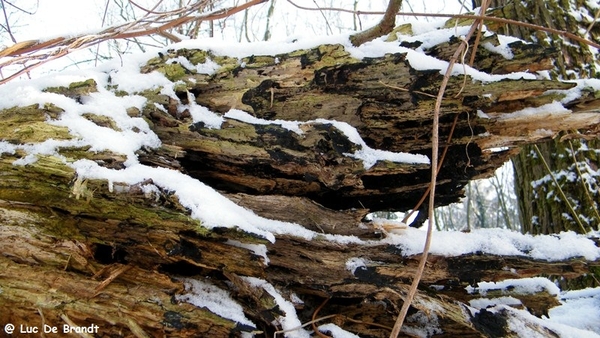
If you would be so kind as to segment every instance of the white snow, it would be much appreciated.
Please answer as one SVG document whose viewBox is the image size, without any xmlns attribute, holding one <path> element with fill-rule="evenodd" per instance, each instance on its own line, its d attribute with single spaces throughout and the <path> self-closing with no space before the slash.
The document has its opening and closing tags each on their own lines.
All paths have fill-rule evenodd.
<svg viewBox="0 0 600 338">
<path fill-rule="evenodd" d="M 360 337 L 352 333 L 347 331 L 332 323 L 327 323 L 329 324 L 323 324 L 318 327 L 319 331 L 323 332 L 327 332 L 334 338 L 360 338 Z"/>
<path fill-rule="evenodd" d="M 500 120 L 505 119 L 526 118 L 535 115 L 543 114 L 547 115 L 560 114 L 568 114 L 572 111 L 566 109 L 560 102 L 554 101 L 551 103 L 545 104 L 541 106 L 533 108 L 525 108 L 511 113 L 505 114 L 501 114 L 499 117 Z"/>
<path fill-rule="evenodd" d="M 247 249 L 251 251 L 256 255 L 262 257 L 263 261 L 265 265 L 269 265 L 269 259 L 267 255 L 267 247 L 263 244 L 257 244 L 243 243 L 239 241 L 230 239 L 226 241 L 226 244 L 233 246 Z"/>
<path fill-rule="evenodd" d="M 196 103 L 195 99 L 190 92 L 189 104 L 178 107 L 178 111 L 181 112 L 187 109 L 190 113 L 192 117 L 194 123 L 199 122 L 204 122 L 206 127 L 214 129 L 219 129 L 224 121 L 223 117 L 211 111 L 207 108 Z"/>
<path fill-rule="evenodd" d="M 16 81 L 0 86 L 0 109 L 16 106 L 51 103 L 65 110 L 57 120 L 48 120 L 49 124 L 67 127 L 74 138 L 70 140 L 48 140 L 35 144 L 13 144 L 0 139 L 0 157 L 23 151 L 28 155 L 15 161 L 14 165 L 32 165 L 40 155 L 54 155 L 75 170 L 80 178 L 105 180 L 109 189 L 116 183 L 133 185 L 152 178 L 153 184 L 143 188 L 149 194 L 156 194 L 159 190 L 172 192 L 205 228 L 224 227 L 236 228 L 275 242 L 276 235 L 284 234 L 307 239 L 320 239 L 345 244 L 377 245 L 388 244 L 398 246 L 404 255 L 421 254 L 426 233 L 420 230 L 409 228 L 396 233 L 389 233 L 385 239 L 365 241 L 352 236 L 318 234 L 294 223 L 265 219 L 237 205 L 200 181 L 175 170 L 147 166 L 139 163 L 135 152 L 144 147 L 155 148 L 162 144 L 143 118 L 128 116 L 127 109 L 133 107 L 142 109 L 147 100 L 136 93 L 151 89 L 174 98 L 173 83 L 157 72 L 139 74 L 139 67 L 157 54 L 152 53 L 126 57 L 122 60 L 107 63 L 96 69 L 65 72 L 51 76 L 28 81 Z M 600 259 L 600 250 L 589 237 L 600 236 L 598 232 L 585 235 L 567 232 L 549 236 L 531 236 L 500 229 L 477 229 L 470 232 L 434 232 L 430 253 L 439 255 L 456 256 L 471 253 L 502 255 L 515 255 L 551 261 L 579 257 L 591 260 Z M 527 322 L 543 323 L 565 337 L 597 336 L 593 332 L 600 333 L 600 288 L 562 293 L 550 280 L 531 278 L 495 283 L 483 282 L 478 284 L 477 291 L 484 296 L 486 290 L 513 287 L 522 292 L 545 290 L 558 297 L 563 305 L 550 310 L 549 318 L 541 319 L 531 316 L 525 311 L 510 309 L 515 316 L 509 323 L 527 337 Z M 445 71 L 449 63 L 426 56 L 418 50 L 412 50 L 378 39 L 356 48 L 351 46 L 347 35 L 320 37 L 282 43 L 233 44 L 216 40 L 186 41 L 167 48 L 209 48 L 213 53 L 233 56 L 270 55 L 311 47 L 323 43 L 340 43 L 356 58 L 381 56 L 387 53 L 406 53 L 407 59 L 414 68 Z M 305 122 L 277 120 L 271 121 L 258 119 L 241 110 L 232 110 L 222 116 L 199 105 L 190 96 L 190 104 L 178 108 L 190 110 L 194 122 L 204 122 L 208 128 L 219 128 L 225 117 L 258 124 L 276 124 L 302 135 L 302 123 L 331 124 L 361 148 L 354 153 L 345 155 L 362 160 L 366 170 L 380 160 L 410 163 L 430 163 L 426 156 L 390 152 L 369 148 L 353 126 L 343 122 L 321 119 Z M 185 279 L 187 293 L 178 298 L 240 323 L 253 326 L 227 292 L 205 281 Z M 301 325 L 292 303 L 284 298 L 269 282 L 245 276 L 247 282 L 270 293 L 285 314 L 278 319 L 287 337 L 309 337 L 308 331 L 297 328 Z M 125 168 L 120 170 L 105 168 L 90 160 L 70 160 L 58 155 L 60 147 L 79 147 L 90 146 L 90 151 L 109 151 L 126 156 Z M 600 90 L 600 80 L 580 80 L 574 89 L 560 92 L 568 95 L 563 101 L 507 114 L 499 118 L 524 118 L 537 114 L 570 114 L 561 104 L 580 95 L 585 86 Z M 42 91 L 46 87 L 67 86 L 72 82 L 95 79 L 99 91 L 83 97 L 80 103 L 64 96 Z M 505 75 L 489 75 L 468 67 L 454 67 L 453 75 L 469 74 L 474 80 L 486 82 L 504 79 L 534 79 L 536 74 L 520 73 Z M 504 308 L 515 301 L 508 296 L 490 300 L 482 299 L 472 301 L 471 306 Z M 266 265 L 270 262 L 266 246 L 229 241 L 230 245 L 245 248 L 262 257 Z M 422 48 L 447 38 L 451 29 L 429 35 L 424 27 L 415 40 L 429 36 Z M 207 75 L 218 70 L 213 61 L 194 66 L 184 60 L 177 59 L 185 67 Z M 89 113 L 110 118 L 116 128 L 101 127 L 82 116 Z M 371 263 L 359 257 L 346 261 L 346 268 L 353 272 Z M 320 326 L 337 337 L 355 337 L 332 324 Z M 130 95 L 118 96 L 105 88 L 113 84 Z M 508 58 L 504 44 L 510 39 L 500 38 L 502 45 L 492 49 Z M 464 28 L 457 28 L 457 34 L 463 34 Z M 517 274 L 518 269 L 506 267 Z"/>
<path fill-rule="evenodd" d="M 477 287 L 475 288 L 470 286 L 465 289 L 470 293 L 474 293 L 476 292 L 484 296 L 490 291 L 496 290 L 505 291 L 510 290 L 511 293 L 518 294 L 533 294 L 544 291 L 552 295 L 557 295 L 560 293 L 560 289 L 556 285 L 546 278 L 540 277 L 531 277 L 533 278 L 515 279 L 508 279 L 497 282 L 478 282 Z"/>
<path fill-rule="evenodd" d="M 519 337 L 537 337 L 544 338 L 548 335 L 543 335 L 530 328 L 531 324 L 539 325 L 545 327 L 559 335 L 562 338 L 596 338 L 600 337 L 598 333 L 587 330 L 582 330 L 570 325 L 567 325 L 545 319 L 538 318 L 525 310 L 515 309 L 505 305 L 499 305 L 494 309 L 504 309 L 510 313 L 508 323 L 511 330 L 515 331 Z M 493 308 L 487 310 L 493 310 Z"/>
<path fill-rule="evenodd" d="M 491 299 L 487 298 L 483 298 L 473 299 L 469 301 L 469 306 L 479 309 L 483 309 L 501 304 L 513 306 L 517 306 L 523 304 L 519 299 L 509 296 L 503 296 L 501 297 L 493 298 Z"/>
<path fill-rule="evenodd" d="M 561 292 L 559 288 L 550 280 L 540 277 L 519 279 L 511 279 L 498 282 L 479 282 L 477 287 L 466 287 L 467 291 L 472 294 L 477 293 L 485 297 L 470 300 L 469 305 L 476 309 L 486 309 L 493 312 L 502 309 L 510 310 L 509 327 L 523 337 L 539 336 L 528 327 L 528 323 L 535 323 L 559 333 L 561 337 L 600 337 L 600 287 L 583 289 L 583 290 Z M 520 308 L 522 304 L 520 300 L 511 296 L 505 296 L 493 298 L 485 298 L 486 293 L 492 290 L 497 290 L 514 295 L 523 294 L 531 294 L 543 291 L 556 296 L 560 301 L 561 305 L 549 309 L 548 317 L 544 316 L 540 319 L 523 310 L 517 310 L 512 307 Z"/>
<path fill-rule="evenodd" d="M 560 295 L 561 305 L 553 308 L 549 310 L 549 318 L 546 320 L 570 326 L 583 330 L 591 331 L 600 334 L 600 287 L 595 288 L 587 288 L 582 290 L 570 291 L 565 292 Z"/>
<path fill-rule="evenodd" d="M 278 318 L 279 323 L 284 331 L 286 331 L 283 336 L 290 338 L 310 338 L 310 333 L 302 328 L 301 327 L 302 323 L 298 317 L 295 309 L 293 303 L 285 299 L 277 290 L 273 285 L 264 280 L 253 277 L 242 277 L 247 283 L 256 288 L 262 288 L 272 296 L 279 307 L 279 309 L 285 314 Z"/>
<path fill-rule="evenodd" d="M 433 234 L 430 253 L 449 256 L 456 256 L 477 252 L 486 254 L 505 255 L 516 255 L 552 261 L 557 260 L 564 260 L 569 258 L 581 256 L 588 260 L 594 260 L 600 258 L 600 249 L 585 235 L 580 235 L 573 232 L 563 232 L 553 235 L 534 236 L 503 229 L 475 229 L 468 233 L 453 231 L 438 231 Z M 421 253 L 427 232 L 412 228 L 403 231 L 402 235 L 391 234 L 384 240 L 401 248 L 404 255 L 413 255 Z M 598 236 L 598 233 L 590 233 L 589 236 Z"/>
<path fill-rule="evenodd" d="M 176 295 L 175 299 L 181 302 L 188 302 L 198 307 L 205 308 L 217 315 L 248 326 L 255 327 L 257 326 L 247 318 L 243 312 L 243 307 L 233 300 L 227 291 L 223 290 L 208 282 L 197 279 L 187 278 L 183 278 L 184 284 L 187 293 L 180 295 Z"/>
<path fill-rule="evenodd" d="M 366 268 L 367 265 L 365 260 L 363 258 L 357 257 L 352 257 L 346 261 L 346 269 L 350 271 L 353 275 L 355 273 L 356 269 L 361 268 Z"/>
</svg>

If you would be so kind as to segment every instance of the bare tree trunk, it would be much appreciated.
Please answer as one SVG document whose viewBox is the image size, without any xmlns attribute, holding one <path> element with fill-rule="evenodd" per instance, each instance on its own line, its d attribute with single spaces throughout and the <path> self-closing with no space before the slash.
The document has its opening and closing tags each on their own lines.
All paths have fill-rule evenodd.
<svg viewBox="0 0 600 338">
<path fill-rule="evenodd" d="M 267 41 L 270 40 L 271 36 L 270 27 L 270 22 L 274 13 L 275 4 L 275 0 L 271 0 L 268 11 L 267 12 L 266 23 L 265 32 L 263 37 L 263 41 Z"/>
<path fill-rule="evenodd" d="M 600 224 L 600 219 L 596 213 L 598 209 L 598 191 L 590 185 L 590 180 L 594 180 L 595 172 L 592 168 L 597 168 L 594 149 L 598 149 L 598 142 L 594 140 L 583 142 L 575 141 L 578 160 L 574 161 L 571 149 L 566 147 L 570 141 L 563 142 L 558 139 L 542 143 L 537 146 L 552 171 L 548 171 L 534 146 L 525 146 L 519 155 L 513 159 L 520 214 L 524 232 L 535 234 L 547 234 L 570 230 L 581 232 L 597 229 Z"/>
<path fill-rule="evenodd" d="M 558 138 L 539 145 L 539 149 L 550 166 L 552 173 L 545 169 L 543 164 L 537 156 L 533 146 L 525 146 L 519 155 L 513 158 L 517 193 L 519 200 L 519 209 L 521 213 L 522 231 L 533 233 L 554 233 L 567 230 L 584 231 L 591 229 L 598 229 L 600 222 L 592 212 L 598 204 L 590 201 L 588 187 L 581 183 L 582 177 L 573 182 L 564 177 L 557 177 L 560 186 L 556 186 L 551 180 L 540 182 L 545 177 L 560 176 L 564 170 L 577 178 L 576 165 L 584 167 L 595 161 L 584 160 L 577 164 L 573 160 L 569 147 Z M 544 33 L 516 27 L 510 34 L 528 40 L 540 41 L 562 52 L 554 63 L 554 69 L 550 72 L 553 78 L 591 78 L 597 76 L 597 62 L 589 47 L 579 42 L 566 41 L 556 36 L 549 37 Z M 569 32 L 586 32 L 589 38 L 596 41 L 600 38 L 600 29 L 599 25 L 591 26 L 587 21 L 567 20 L 563 19 L 569 16 L 563 3 L 556 1 L 514 1 L 500 10 L 508 17 L 548 27 L 560 29 Z M 594 18 L 595 12 L 586 4 L 582 3 L 580 8 Z M 589 140 L 587 146 L 598 150 L 598 142 Z M 576 111 L 585 102 L 572 104 Z M 600 197 L 596 191 L 593 195 L 596 200 Z M 561 189 L 566 194 L 566 198 L 561 197 Z"/>
</svg>

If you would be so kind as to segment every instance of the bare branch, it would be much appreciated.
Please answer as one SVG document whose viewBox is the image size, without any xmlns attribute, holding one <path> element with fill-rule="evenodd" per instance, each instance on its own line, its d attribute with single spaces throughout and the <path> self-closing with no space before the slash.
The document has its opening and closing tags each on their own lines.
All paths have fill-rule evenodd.
<svg viewBox="0 0 600 338">
<path fill-rule="evenodd" d="M 14 44 L 15 43 L 17 42 L 11 30 L 10 25 L 6 11 L 5 1 L 4 0 L 0 0 L 0 2 L 2 5 L 2 9 L 5 22 L 5 26 L 2 27 L 6 30 L 10 37 Z"/>
<path fill-rule="evenodd" d="M 205 2 L 199 2 L 166 15 L 152 15 L 148 13 L 140 19 L 127 23 L 107 28 L 95 34 L 89 34 L 72 37 L 60 37 L 45 41 L 37 40 L 32 40 L 21 42 L 0 51 L 0 58 L 8 58 L 0 63 L 0 69 L 7 66 L 18 64 L 24 65 L 29 62 L 38 60 L 38 62 L 26 66 L 22 69 L 1 80 L 0 84 L 5 83 L 43 64 L 69 54 L 74 51 L 84 49 L 105 41 L 117 39 L 132 39 L 138 37 L 159 34 L 174 40 L 178 38 L 168 34 L 168 30 L 181 26 L 192 21 L 205 20 L 216 20 L 228 17 L 255 5 L 263 3 L 268 0 L 253 0 L 238 6 L 226 8 L 203 14 L 197 14 L 198 10 Z M 173 14 L 180 15 L 174 19 L 170 18 Z M 157 5 L 151 11 L 155 10 Z"/>
<path fill-rule="evenodd" d="M 392 31 L 395 25 L 395 18 L 397 13 L 398 13 L 402 3 L 402 0 L 389 0 L 388 6 L 384 15 L 382 19 L 378 24 L 371 28 L 357 34 L 350 36 L 351 43 L 355 46 L 359 46 L 378 37 L 382 36 Z"/>
<path fill-rule="evenodd" d="M 35 14 L 35 12 L 31 12 L 24 9 L 6 0 L 3 0 L 2 2 L 3 4 L 7 4 L 21 12 L 25 13 L 29 15 L 31 15 Z"/>
<path fill-rule="evenodd" d="M 519 21 L 496 17 L 481 15 L 455 14 L 416 13 L 397 12 L 397 15 L 413 16 L 420 17 L 435 17 L 461 19 L 471 19 L 475 20 L 480 19 L 487 21 L 497 22 L 510 25 L 515 25 L 559 35 L 585 44 L 596 48 L 600 48 L 600 44 L 590 40 L 581 37 L 569 32 L 564 31 Z M 355 14 L 358 15 L 380 15 L 385 14 L 385 12 L 377 11 L 357 11 L 341 8 L 330 7 L 312 8 L 298 5 L 291 0 L 286 0 L 291 4 L 297 8 L 305 10 L 320 10 L 325 11 L 325 10 L 342 12 Z"/>
</svg>

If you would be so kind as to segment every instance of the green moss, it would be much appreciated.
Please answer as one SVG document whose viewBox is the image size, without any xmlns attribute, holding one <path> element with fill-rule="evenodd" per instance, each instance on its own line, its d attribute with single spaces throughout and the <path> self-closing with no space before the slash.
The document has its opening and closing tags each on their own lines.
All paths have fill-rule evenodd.
<svg viewBox="0 0 600 338">
<path fill-rule="evenodd" d="M 39 109 L 37 105 L 22 107 L 15 107 L 1 110 L 0 115 L 2 122 L 0 125 L 0 139 L 16 144 L 29 143 L 37 143 L 45 141 L 50 138 L 58 140 L 68 140 L 73 138 L 66 127 L 51 125 L 45 122 L 51 115 L 58 118 L 59 110 L 54 106 L 50 107 L 52 111 L 45 109 Z"/>
<path fill-rule="evenodd" d="M 96 81 L 92 79 L 90 79 L 83 81 L 70 83 L 68 87 L 61 86 L 59 87 L 49 87 L 44 89 L 43 91 L 46 92 L 60 94 L 69 97 L 74 98 L 88 95 L 93 92 L 97 92 L 97 85 Z"/>
<path fill-rule="evenodd" d="M 100 219 L 107 219 L 150 226 L 157 225 L 193 230 L 201 235 L 210 236 L 210 231 L 201 226 L 200 222 L 190 218 L 181 206 L 173 208 L 173 201 L 165 202 L 170 204 L 169 208 L 156 203 L 155 199 L 150 199 L 125 193 L 110 192 L 106 180 L 88 180 L 77 177 L 74 170 L 68 166 L 59 158 L 52 156 L 39 156 L 38 161 L 30 165 L 24 166 L 13 166 L 14 157 L 4 156 L 0 161 L 0 170 L 3 174 L 0 178 L 0 199 L 25 203 L 52 210 L 58 210 L 68 215 L 64 217 L 56 216 L 61 220 L 55 223 L 50 216 L 44 226 L 47 232 L 53 236 L 65 238 L 77 237 L 79 232 L 75 220 L 70 223 L 65 223 L 65 219 L 74 218 L 69 215 L 84 215 L 88 217 Z"/>
<path fill-rule="evenodd" d="M 96 124 L 96 125 L 112 129 L 117 131 L 121 131 L 121 129 L 117 127 L 116 123 L 111 117 L 89 113 L 85 113 L 81 116 L 88 120 Z"/>
<path fill-rule="evenodd" d="M 443 27 L 444 28 L 453 28 L 457 26 L 470 26 L 474 23 L 474 19 L 459 18 L 457 19 L 450 19 L 446 21 Z"/>
<path fill-rule="evenodd" d="M 386 42 L 390 42 L 397 41 L 398 39 L 398 34 L 411 36 L 414 34 L 412 30 L 412 24 L 409 23 L 407 24 L 400 25 L 393 29 L 391 33 L 389 33 L 387 39 L 386 37 Z"/>
<path fill-rule="evenodd" d="M 228 73 L 235 69 L 239 67 L 240 63 L 240 62 L 237 58 L 233 58 L 228 56 L 214 56 L 213 61 L 219 65 L 220 67 L 216 72 L 216 74 L 219 74 Z"/>
<path fill-rule="evenodd" d="M 157 69 L 157 71 L 165 75 L 166 78 L 174 82 L 181 79 L 186 75 L 187 71 L 181 64 L 177 63 L 172 63 L 170 64 L 165 64 L 161 66 Z"/>
<path fill-rule="evenodd" d="M 209 54 L 207 51 L 201 50 L 194 50 L 189 53 L 188 60 L 194 65 L 203 64 L 207 61 Z"/>
<path fill-rule="evenodd" d="M 173 89 L 174 89 L 175 92 L 184 92 L 184 93 L 188 91 L 188 87 L 186 83 L 182 82 L 179 82 L 175 84 Z"/>
<path fill-rule="evenodd" d="M 271 66 L 276 64 L 275 59 L 275 57 L 271 56 L 252 56 L 250 57 L 246 57 L 241 60 L 242 62 L 246 64 L 246 68 L 252 69 L 253 68 L 260 68 L 268 66 Z"/>
<path fill-rule="evenodd" d="M 93 79 L 89 79 L 84 81 L 78 82 L 74 82 L 69 85 L 69 90 L 81 91 L 86 93 L 97 92 L 97 84 L 95 80 Z"/>
<path fill-rule="evenodd" d="M 345 64 L 349 63 L 358 62 L 358 61 L 351 57 L 349 52 L 347 52 L 343 46 L 338 44 L 333 45 L 322 45 L 317 48 L 320 55 L 320 62 L 325 66 L 333 66 L 339 64 Z"/>
</svg>

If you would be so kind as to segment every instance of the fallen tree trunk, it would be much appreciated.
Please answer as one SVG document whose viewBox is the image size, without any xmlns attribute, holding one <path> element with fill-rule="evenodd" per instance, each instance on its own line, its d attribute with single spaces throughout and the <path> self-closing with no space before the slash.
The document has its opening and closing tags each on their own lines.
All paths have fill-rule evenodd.
<svg viewBox="0 0 600 338">
<path fill-rule="evenodd" d="M 336 245 L 326 241 L 305 240 L 286 236 L 267 246 L 269 265 L 251 250 L 230 243 L 232 238 L 253 242 L 236 231 L 204 232 L 190 221 L 173 222 L 172 213 L 163 206 L 149 204 L 146 199 L 125 194 L 108 194 L 105 198 L 112 206 L 127 202 L 127 207 L 145 213 L 143 218 L 115 219 L 102 212 L 72 214 L 76 208 L 62 208 L 3 201 L 0 206 L 2 251 L 0 281 L 3 305 L 0 315 L 4 322 L 40 327 L 44 324 L 62 328 L 65 324 L 84 327 L 97 324 L 101 336 L 121 335 L 142 337 L 166 334 L 172 337 L 198 336 L 215 337 L 251 331 L 273 332 L 272 320 L 284 314 L 270 294 L 252 287 L 245 279 L 249 276 L 264 279 L 273 285 L 286 286 L 279 291 L 288 299 L 303 299 L 295 306 L 300 318 L 307 322 L 324 299 L 330 299 L 318 316 L 336 315 L 334 322 L 362 336 L 386 337 L 392 324 L 399 305 L 418 264 L 419 256 L 404 256 L 398 247 L 384 243 L 369 245 Z M 538 261 L 529 258 L 471 254 L 455 257 L 431 256 L 412 313 L 426 314 L 444 334 L 480 335 L 484 333 L 464 313 L 469 300 L 480 298 L 464 288 L 482 280 L 495 281 L 536 276 L 541 274 L 575 280 L 600 269 L 600 262 L 575 259 L 559 262 Z M 258 328 L 246 327 L 202 309 L 174 300 L 176 295 L 184 293 L 185 276 L 201 276 L 220 288 L 227 290 Z M 501 292 L 523 301 L 521 305 L 540 317 L 558 303 L 555 297 L 544 292 L 525 294 Z M 352 272 L 347 267 L 347 262 L 356 256 L 371 263 Z M 96 210 L 97 197 L 86 202 L 69 199 L 66 189 L 63 196 L 68 204 L 89 205 L 90 210 Z M 416 318 L 408 322 L 406 332 L 421 326 Z M 61 185 L 68 182 L 67 176 L 48 183 Z M 55 234 L 59 231 L 70 236 L 62 239 Z M 88 188 L 97 189 L 96 182 L 88 182 Z M 265 243 L 255 238 L 254 243 Z"/>
<path fill-rule="evenodd" d="M 189 174 L 218 189 L 234 192 L 296 196 L 304 196 L 332 209 L 368 208 L 374 210 L 405 210 L 412 208 L 429 183 L 428 165 L 380 161 L 370 168 L 364 168 L 362 161 L 346 156 L 361 149 L 332 124 L 322 119 L 345 122 L 356 128 L 369 147 L 390 151 L 431 156 L 430 138 L 433 106 L 442 75 L 436 70 L 416 70 L 403 53 L 361 60 L 354 59 L 341 45 L 325 45 L 316 48 L 272 56 L 253 56 L 239 59 L 223 58 L 200 50 L 178 50 L 149 61 L 143 72 L 160 71 L 172 80 L 186 83 L 176 87 L 177 100 L 159 94 L 153 99 L 165 109 L 149 104 L 143 114 L 154 123 L 154 130 L 165 144 L 177 146 L 181 151 L 179 161 Z M 510 115 L 516 111 L 544 106 L 566 96 L 559 91 L 573 88 L 574 84 L 554 81 L 518 79 L 484 83 L 470 77 L 454 76 L 450 81 L 442 107 L 440 130 L 442 139 L 448 139 L 451 129 L 454 133 L 447 144 L 447 157 L 440 172 L 437 202 L 442 205 L 457 201 L 469 179 L 489 176 L 516 151 L 517 146 L 552 136 L 559 130 L 594 129 L 600 121 L 598 113 L 556 114 L 551 110 L 530 116 Z M 241 108 L 256 117 L 275 122 L 266 125 L 249 123 L 227 117 L 219 130 L 201 123 L 192 125 L 190 112 L 177 107 L 182 104 L 189 105 L 195 102 L 219 113 Z M 224 69 L 213 75 L 198 74 L 173 61 L 183 57 L 194 62 L 215 60 Z M 521 57 L 551 58 L 556 52 L 550 49 L 531 48 L 523 52 L 521 45 L 515 44 L 515 54 L 530 53 Z M 279 124 L 275 120 L 303 121 L 302 135 Z M 522 58 L 515 58 L 515 69 L 521 68 Z M 537 67 L 551 66 L 549 61 L 541 60 Z M 597 100 L 591 97 L 582 100 Z"/>
<path fill-rule="evenodd" d="M 2 109 L 0 152 L 0 248 L 0 321 L 32 327 L 54 326 L 87 327 L 97 324 L 99 336 L 223 337 L 262 332 L 266 337 L 293 324 L 285 323 L 294 310 L 302 323 L 323 316 L 344 329 L 366 337 L 387 337 L 415 270 L 420 255 L 405 252 L 388 231 L 400 231 L 364 221 L 364 216 L 372 210 L 408 210 L 428 188 L 430 165 L 381 160 L 365 165 L 369 161 L 355 154 L 368 148 L 430 156 L 431 113 L 441 77 L 439 69 L 422 69 L 411 63 L 409 50 L 361 60 L 352 56 L 342 45 L 325 45 L 271 56 L 225 57 L 204 50 L 178 49 L 148 60 L 141 73 L 162 72 L 169 81 L 163 87 L 127 92 L 125 84 L 110 83 L 118 71 L 106 76 L 108 84 L 105 89 L 92 79 L 43 90 L 49 100 L 59 95 L 64 107 L 52 102 Z M 441 125 L 442 139 L 454 131 L 440 175 L 437 202 L 443 206 L 462 197 L 462 187 L 471 179 L 489 175 L 523 144 L 534 142 L 563 130 L 599 131 L 600 115 L 594 110 L 554 113 L 552 102 L 566 98 L 574 84 L 555 81 L 515 79 L 487 82 L 457 75 L 451 79 L 442 108 Z M 427 326 L 427 335 L 470 336 L 505 336 L 511 334 L 507 319 L 515 314 L 509 307 L 497 312 L 473 311 L 469 302 L 479 296 L 465 289 L 482 281 L 497 281 L 544 275 L 579 281 L 598 272 L 600 261 L 574 257 L 559 261 L 535 260 L 524 251 L 518 257 L 471 253 L 453 257 L 432 254 L 403 333 L 409 337 Z M 266 218 L 286 221 L 270 231 L 273 238 L 233 225 L 204 223 L 168 185 L 152 181 L 159 176 L 132 183 L 123 176 L 102 179 L 80 175 L 76 163 L 84 159 L 114 174 L 131 165 L 131 155 L 78 143 L 80 135 L 56 121 L 76 109 L 89 124 L 120 132 L 119 121 L 101 114 L 101 110 L 115 108 L 108 104 L 90 109 L 99 90 L 120 98 L 145 97 L 143 108 L 128 107 L 127 116 L 145 120 L 162 145 L 135 148 L 142 168 L 168 168 L 203 181 L 236 203 Z M 482 57 L 478 66 L 500 74 L 522 69 L 534 59 L 540 71 L 557 52 L 514 44 L 515 59 Z M 558 303 L 555 296 L 543 291 L 532 294 L 509 293 L 533 315 L 541 316 Z M 248 322 L 206 306 L 195 307 L 186 301 L 204 295 L 203 304 L 210 303 L 211 293 L 239 305 Z M 220 114 L 230 112 L 215 126 L 193 117 L 200 105 Z M 25 145 L 46 142 L 70 141 L 50 151 L 33 151 Z M 597 101 L 594 90 L 564 104 L 569 107 Z M 354 126 L 366 144 L 357 143 L 342 129 L 347 125 Z M 442 59 L 455 40 L 429 51 Z M 536 115 L 510 114 L 526 108 L 538 108 Z M 195 68 L 212 64 L 215 72 L 205 74 Z M 198 295 L 191 291 L 194 280 L 205 288 Z M 529 324 L 541 333 L 552 334 L 546 326 Z M 135 134 L 149 132 L 137 125 L 127 130 Z M 301 121 L 292 127 L 276 120 Z M 230 115 L 242 109 L 252 116 Z M 228 291 L 228 295 L 219 294 L 214 288 Z"/>
</svg>

